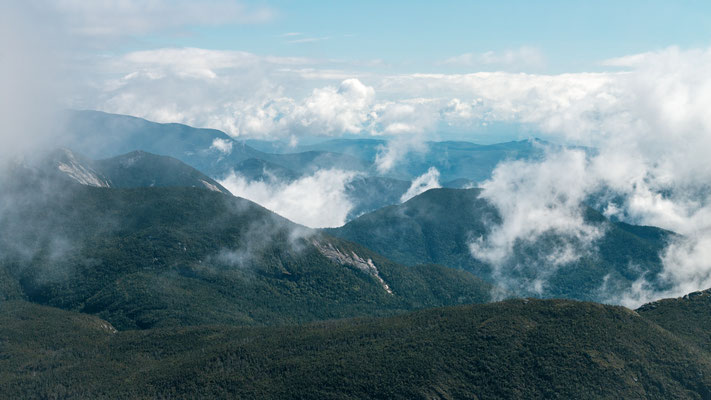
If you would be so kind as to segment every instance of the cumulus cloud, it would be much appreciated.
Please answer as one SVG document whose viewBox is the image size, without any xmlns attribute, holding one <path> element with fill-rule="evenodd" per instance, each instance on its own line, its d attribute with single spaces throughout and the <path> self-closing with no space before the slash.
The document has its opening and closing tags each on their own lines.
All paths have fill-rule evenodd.
<svg viewBox="0 0 711 400">
<path fill-rule="evenodd" d="M 434 167 L 430 167 L 427 172 L 413 180 L 410 186 L 400 199 L 402 203 L 428 190 L 441 187 L 439 182 L 440 172 Z"/>
<path fill-rule="evenodd" d="M 353 206 L 346 193 L 346 186 L 357 174 L 353 172 L 334 169 L 320 170 L 313 174 L 290 182 L 276 181 L 249 181 L 244 177 L 234 172 L 218 182 L 233 194 L 253 201 L 293 221 L 312 228 L 335 227 L 345 224 L 347 217 Z"/>
<path fill-rule="evenodd" d="M 288 118 L 293 125 L 308 129 L 310 133 L 323 134 L 336 133 L 360 133 L 367 124 L 370 118 L 369 111 L 374 99 L 375 93 L 373 88 L 365 85 L 357 79 L 345 79 L 337 88 L 330 86 L 313 90 L 312 94 L 297 106 Z"/>
<path fill-rule="evenodd" d="M 317 61 L 302 58 L 258 56 L 250 53 L 234 51 L 221 51 L 186 48 L 176 49 L 172 48 L 129 53 L 116 59 L 105 60 L 96 68 L 101 71 L 95 79 L 102 84 L 88 90 L 72 107 L 86 108 L 90 102 L 103 111 L 135 115 L 159 122 L 178 122 L 199 126 L 220 129 L 235 137 L 282 138 L 300 134 L 328 136 L 362 132 L 372 124 L 372 109 L 375 96 L 375 90 L 354 77 L 331 84 L 331 77 L 315 77 L 314 81 L 324 85 L 314 88 L 309 78 L 304 78 L 304 68 Z M 286 86 L 291 91 L 301 91 L 302 95 L 286 94 Z"/>
<path fill-rule="evenodd" d="M 591 126 L 580 126 L 580 116 L 610 114 L 617 110 L 618 92 L 612 84 L 616 73 L 546 75 L 516 74 L 501 72 L 445 75 L 439 74 L 377 75 L 345 71 L 332 67 L 343 66 L 330 61 L 293 57 L 269 57 L 243 52 L 183 48 L 140 51 L 101 60 L 87 73 L 95 84 L 77 97 L 71 106 L 78 108 L 98 108 L 104 111 L 135 115 L 161 122 L 178 122 L 221 129 L 234 136 L 270 138 L 282 138 L 297 134 L 338 135 L 350 133 L 399 136 L 419 136 L 423 141 L 442 125 L 464 132 L 490 121 L 518 122 L 540 126 L 546 132 L 578 127 L 584 132 L 599 128 L 597 123 L 586 121 Z"/>
</svg>

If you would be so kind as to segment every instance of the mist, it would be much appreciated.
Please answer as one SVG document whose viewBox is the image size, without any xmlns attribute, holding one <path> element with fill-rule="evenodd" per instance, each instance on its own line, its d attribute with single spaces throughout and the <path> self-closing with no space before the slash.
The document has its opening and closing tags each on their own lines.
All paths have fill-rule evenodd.
<svg viewBox="0 0 711 400">
<path fill-rule="evenodd" d="M 346 194 L 346 185 L 358 174 L 354 172 L 335 169 L 324 169 L 297 179 L 293 181 L 266 181 L 262 180 L 252 181 L 237 173 L 233 172 L 219 182 L 234 195 L 251 200 L 295 222 L 312 228 L 335 227 L 343 225 L 354 205 Z"/>
<path fill-rule="evenodd" d="M 412 182 L 406 193 L 404 193 L 400 199 L 400 202 L 404 202 L 428 190 L 441 187 L 439 182 L 440 172 L 432 166 L 427 172 L 416 178 Z"/>
<path fill-rule="evenodd" d="M 516 240 L 531 240 L 548 231 L 558 232 L 568 237 L 574 237 L 592 247 L 602 234 L 581 218 L 580 205 L 587 201 L 595 205 L 609 217 L 635 224 L 657 226 L 680 234 L 661 255 L 665 268 L 657 277 L 643 276 L 628 293 L 610 295 L 607 301 L 633 307 L 658 298 L 676 296 L 711 286 L 711 265 L 707 249 L 711 239 L 710 166 L 707 153 L 711 146 L 711 122 L 705 108 L 710 99 L 711 75 L 706 67 L 711 63 L 711 50 L 684 51 L 671 48 L 661 51 L 608 61 L 608 65 L 624 66 L 630 71 L 614 75 L 604 91 L 593 91 L 599 95 L 605 91 L 615 94 L 615 102 L 599 104 L 584 96 L 557 114 L 541 119 L 541 128 L 562 143 L 582 143 L 596 147 L 594 152 L 552 147 L 541 162 L 509 162 L 498 165 L 490 180 L 484 182 L 482 196 L 492 202 L 501 213 L 503 222 L 488 239 L 471 243 L 472 256 L 495 263 L 506 257 Z M 655 291 L 652 277 L 660 280 L 668 289 Z M 605 112 L 589 113 L 600 108 L 604 106 Z"/>
<path fill-rule="evenodd" d="M 5 2 L 0 7 L 0 57 L 3 61 L 0 65 L 0 86 L 2 90 L 0 97 L 0 120 L 4 121 L 0 134 L 0 159 L 6 161 L 10 158 L 20 158 L 40 149 L 46 149 L 51 143 L 57 124 L 61 123 L 60 114 L 63 83 L 60 78 L 63 71 L 61 66 L 63 60 L 61 33 L 56 33 L 56 28 L 48 20 L 46 24 L 37 10 L 20 2 Z"/>
</svg>

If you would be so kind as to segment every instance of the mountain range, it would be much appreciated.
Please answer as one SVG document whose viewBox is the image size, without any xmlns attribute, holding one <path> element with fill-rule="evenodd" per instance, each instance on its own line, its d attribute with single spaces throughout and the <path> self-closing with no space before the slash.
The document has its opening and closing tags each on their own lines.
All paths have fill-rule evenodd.
<svg viewBox="0 0 711 400">
<path fill-rule="evenodd" d="M 636 226 L 609 219 L 583 203 L 579 210 L 586 223 L 605 233 L 589 247 L 574 248 L 581 256 L 556 267 L 539 288 L 532 286 L 553 251 L 568 239 L 554 233 L 518 242 L 504 264 L 493 265 L 472 255 L 471 242 L 488 236 L 501 221 L 500 212 L 472 184 L 487 177 L 502 159 L 534 159 L 541 154 L 536 140 L 483 147 L 462 142 L 429 143 L 431 152 L 412 156 L 391 177 L 374 173 L 374 157 L 387 142 L 334 140 L 287 149 L 279 143 L 239 142 L 220 132 L 88 111 L 71 113 L 73 127 L 64 148 L 4 168 L 0 178 L 0 391 L 7 398 L 500 398 L 711 398 L 711 290 L 653 302 L 636 309 L 593 303 L 624 292 L 641 276 L 652 277 L 662 270 L 661 251 L 679 235 L 654 227 Z M 339 168 L 360 173 L 348 183 L 357 204 L 344 227 L 317 230 L 296 224 L 253 202 L 234 195 L 219 183 L 221 174 L 234 171 L 254 181 L 291 182 L 322 169 Z M 424 167 L 437 164 L 451 187 L 429 189 L 404 201 L 403 195 Z"/>
<path fill-rule="evenodd" d="M 1 298 L 23 300 L 101 316 L 121 330 L 162 326 L 226 323 L 259 325 L 364 315 L 386 315 L 418 308 L 489 300 L 490 286 L 467 272 L 434 265 L 407 267 L 394 263 L 363 247 L 295 224 L 249 201 L 232 196 L 207 185 L 187 185 L 196 187 L 149 187 L 117 188 L 110 185 L 82 185 L 29 169 L 19 169 L 4 183 L 2 223 L 0 228 Z M 141 160 L 132 164 L 133 168 L 144 168 L 142 176 L 155 178 L 123 182 L 158 182 L 163 175 L 170 176 L 190 168 L 178 161 L 139 152 Z M 184 176 L 196 176 L 197 182 L 204 182 L 198 171 Z M 110 182 L 121 173 L 102 175 Z M 117 160 L 135 159 L 136 152 Z M 113 160 L 100 166 L 121 164 Z M 165 169 L 160 172 L 154 171 L 157 165 Z"/>
<path fill-rule="evenodd" d="M 457 188 L 470 187 L 490 177 L 493 170 L 500 161 L 511 159 L 538 159 L 546 153 L 540 140 L 527 140 L 490 145 L 482 145 L 466 142 L 428 142 L 423 150 L 409 153 L 390 171 L 380 173 L 376 164 L 377 155 L 388 145 L 387 141 L 375 139 L 338 139 L 309 144 L 291 146 L 284 143 L 234 139 L 223 132 L 211 129 L 201 129 L 179 124 L 161 124 L 130 116 L 111 114 L 95 111 L 70 111 L 59 135 L 59 144 L 91 159 L 106 159 L 137 150 L 173 157 L 184 162 L 216 180 L 221 180 L 233 172 L 245 178 L 249 182 L 260 182 L 288 184 L 322 170 L 337 170 L 353 172 L 355 178 L 346 184 L 345 193 L 354 205 L 348 216 L 349 220 L 366 212 L 397 203 L 408 190 L 412 181 L 435 167 L 439 174 L 440 186 Z"/>
</svg>

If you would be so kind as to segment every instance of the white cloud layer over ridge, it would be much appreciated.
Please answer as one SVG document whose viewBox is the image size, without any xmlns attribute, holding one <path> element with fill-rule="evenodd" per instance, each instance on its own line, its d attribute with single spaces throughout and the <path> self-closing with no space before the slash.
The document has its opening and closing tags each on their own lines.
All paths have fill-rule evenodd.
<svg viewBox="0 0 711 400">
<path fill-rule="evenodd" d="M 629 111 L 629 86 L 643 70 L 639 65 L 633 71 L 622 72 L 545 75 L 499 72 L 483 72 L 468 74 L 428 74 L 384 75 L 340 70 L 328 61 L 296 57 L 269 57 L 245 52 L 183 48 L 167 48 L 134 52 L 100 61 L 91 69 L 101 71 L 93 75 L 94 89 L 76 96 L 75 107 L 94 106 L 110 112 L 122 112 L 159 121 L 181 122 L 221 129 L 234 136 L 280 138 L 296 132 L 336 136 L 345 133 L 385 134 L 391 135 L 433 132 L 440 125 L 465 129 L 485 122 L 504 121 L 531 124 L 548 133 L 564 131 L 578 140 L 587 141 L 589 133 L 622 121 Z M 674 53 L 673 48 L 660 54 Z"/>
</svg>

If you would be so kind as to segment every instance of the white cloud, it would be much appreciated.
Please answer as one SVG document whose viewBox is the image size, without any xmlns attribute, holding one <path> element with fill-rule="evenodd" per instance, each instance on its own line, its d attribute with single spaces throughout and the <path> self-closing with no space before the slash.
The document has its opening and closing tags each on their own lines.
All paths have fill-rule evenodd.
<svg viewBox="0 0 711 400">
<path fill-rule="evenodd" d="M 409 135 L 401 134 L 388 141 L 385 145 L 378 146 L 375 162 L 376 168 L 379 173 L 384 174 L 390 171 L 410 153 L 415 152 L 425 153 L 428 149 L 422 135 Z"/>
<path fill-rule="evenodd" d="M 373 88 L 365 85 L 357 79 L 346 79 L 337 88 L 331 86 L 313 90 L 312 94 L 301 102 L 287 119 L 292 125 L 306 129 L 312 134 L 353 133 L 360 133 L 367 124 L 370 118 L 370 107 L 374 100 L 375 92 Z"/>
<path fill-rule="evenodd" d="M 406 192 L 402 196 L 400 200 L 402 203 L 428 190 L 441 187 L 439 182 L 440 172 L 434 167 L 430 167 L 426 173 L 416 178 Z"/>
<path fill-rule="evenodd" d="M 219 182 L 233 194 L 253 201 L 293 221 L 312 228 L 335 227 L 345 224 L 347 216 L 353 206 L 345 191 L 347 184 L 356 176 L 355 172 L 333 169 L 329 170 L 321 170 L 309 176 L 305 176 L 291 182 L 279 182 L 249 181 L 242 176 L 233 172 Z"/>
<path fill-rule="evenodd" d="M 84 94 L 85 99 L 70 105 L 77 108 L 89 108 L 88 103 L 103 111 L 135 115 L 159 122 L 178 122 L 223 130 L 233 136 L 272 138 L 291 137 L 295 134 L 304 133 L 311 135 L 339 135 L 345 133 L 358 133 L 370 126 L 375 95 L 374 89 L 357 79 L 349 78 L 313 89 L 312 83 L 305 80 L 326 81 L 347 76 L 337 71 L 309 71 L 305 67 L 317 61 L 293 57 L 266 57 L 238 51 L 218 51 L 188 48 L 177 49 L 171 48 L 129 53 L 119 58 L 103 61 L 98 67 L 104 74 L 94 79 L 100 83 L 95 91 Z M 301 86 L 303 94 L 299 96 L 284 94 L 286 86 L 292 91 Z M 313 74 L 306 79 L 303 74 Z"/>
<path fill-rule="evenodd" d="M 572 238 L 576 244 L 591 245 L 603 234 L 597 227 L 585 224 L 580 206 L 586 197 L 596 187 L 588 182 L 586 153 L 579 150 L 563 150 L 549 155 L 544 162 L 515 161 L 501 164 L 496 168 L 491 179 L 483 183 L 481 197 L 493 204 L 499 211 L 502 221 L 500 225 L 494 227 L 486 238 L 473 241 L 469 246 L 474 257 L 490 263 L 496 268 L 500 267 L 512 253 L 514 245 L 518 241 L 533 243 L 543 234 L 553 233 L 565 238 Z M 550 259 L 546 266 L 552 268 L 576 260 L 581 254 L 572 251 L 571 243 L 564 243 L 550 253 Z"/>
<path fill-rule="evenodd" d="M 293 44 L 304 43 L 310 43 L 328 40 L 330 38 L 328 37 L 306 37 L 304 38 L 300 38 L 287 41 L 287 43 Z"/>
<path fill-rule="evenodd" d="M 241 2 L 226 0 L 208 0 L 197 2 L 186 0 L 155 0 L 149 1 L 127 0 L 96 0 L 92 1 L 72 0 L 58 0 L 54 1 L 30 0 L 35 7 L 44 8 L 56 13 L 75 34 L 93 38 L 100 37 L 119 37 L 144 34 L 170 29 L 182 29 L 189 26 L 206 25 L 221 25 L 231 23 L 259 23 L 271 20 L 275 12 L 268 7 L 250 7 Z"/>
<path fill-rule="evenodd" d="M 270 57 L 235 51 L 220 51 L 188 48 L 176 49 L 169 48 L 135 52 L 101 61 L 96 67 L 101 73 L 92 77 L 96 90 L 81 94 L 71 106 L 79 108 L 98 108 L 105 111 L 135 115 L 162 122 L 179 122 L 225 130 L 231 135 L 275 138 L 301 134 L 340 135 L 344 133 L 363 133 L 377 135 L 419 135 L 423 141 L 442 124 L 464 131 L 488 121 L 521 122 L 539 125 L 548 132 L 579 125 L 581 114 L 607 112 L 615 109 L 614 96 L 606 91 L 614 74 L 531 75 L 498 72 L 455 75 L 420 74 L 389 76 L 368 75 L 367 82 L 356 73 L 329 68 L 343 63 L 294 57 Z M 588 131 L 598 127 L 589 123 Z"/>
<path fill-rule="evenodd" d="M 535 124 L 556 141 L 585 143 L 597 147 L 596 153 L 586 158 L 582 153 L 573 158 L 570 151 L 554 153 L 539 163 L 514 162 L 499 166 L 492 180 L 485 185 L 485 193 L 503 213 L 503 225 L 484 243 L 472 243 L 474 255 L 495 259 L 505 256 L 510 250 L 510 237 L 526 237 L 532 234 L 526 230 L 519 231 L 519 226 L 547 227 L 546 221 L 529 220 L 540 214 L 568 230 L 586 235 L 586 225 L 575 213 L 579 201 L 601 189 L 614 193 L 618 203 L 607 206 L 607 213 L 634 223 L 659 226 L 686 235 L 672 243 L 662 255 L 663 271 L 657 276 L 647 275 L 640 278 L 626 294 L 611 294 L 610 301 L 632 306 L 664 296 L 676 296 L 711 286 L 711 263 L 707 249 L 711 241 L 711 166 L 708 162 L 708 151 L 711 147 L 711 118 L 706 110 L 711 101 L 711 50 L 680 51 L 677 47 L 613 60 L 606 64 L 627 67 L 627 71 L 604 74 L 530 78 L 528 99 L 519 91 L 527 86 L 515 84 L 515 91 L 500 91 L 508 99 L 491 108 L 491 114 Z M 534 83 L 550 80 L 548 89 Z M 655 289 L 652 280 L 660 283 L 664 290 Z M 486 104 L 493 99 L 484 95 L 481 103 Z"/>
<path fill-rule="evenodd" d="M 215 138 L 212 143 L 212 144 L 209 149 L 214 149 L 226 155 L 229 155 L 232 151 L 233 146 L 233 142 L 229 140 L 219 138 Z"/>
<path fill-rule="evenodd" d="M 498 70 L 527 69 L 542 69 L 545 65 L 545 57 L 541 51 L 537 48 L 524 46 L 517 49 L 512 49 L 501 51 L 489 51 L 482 53 L 466 53 L 446 59 L 441 62 L 442 65 L 448 65 L 489 69 L 494 68 Z"/>
</svg>

